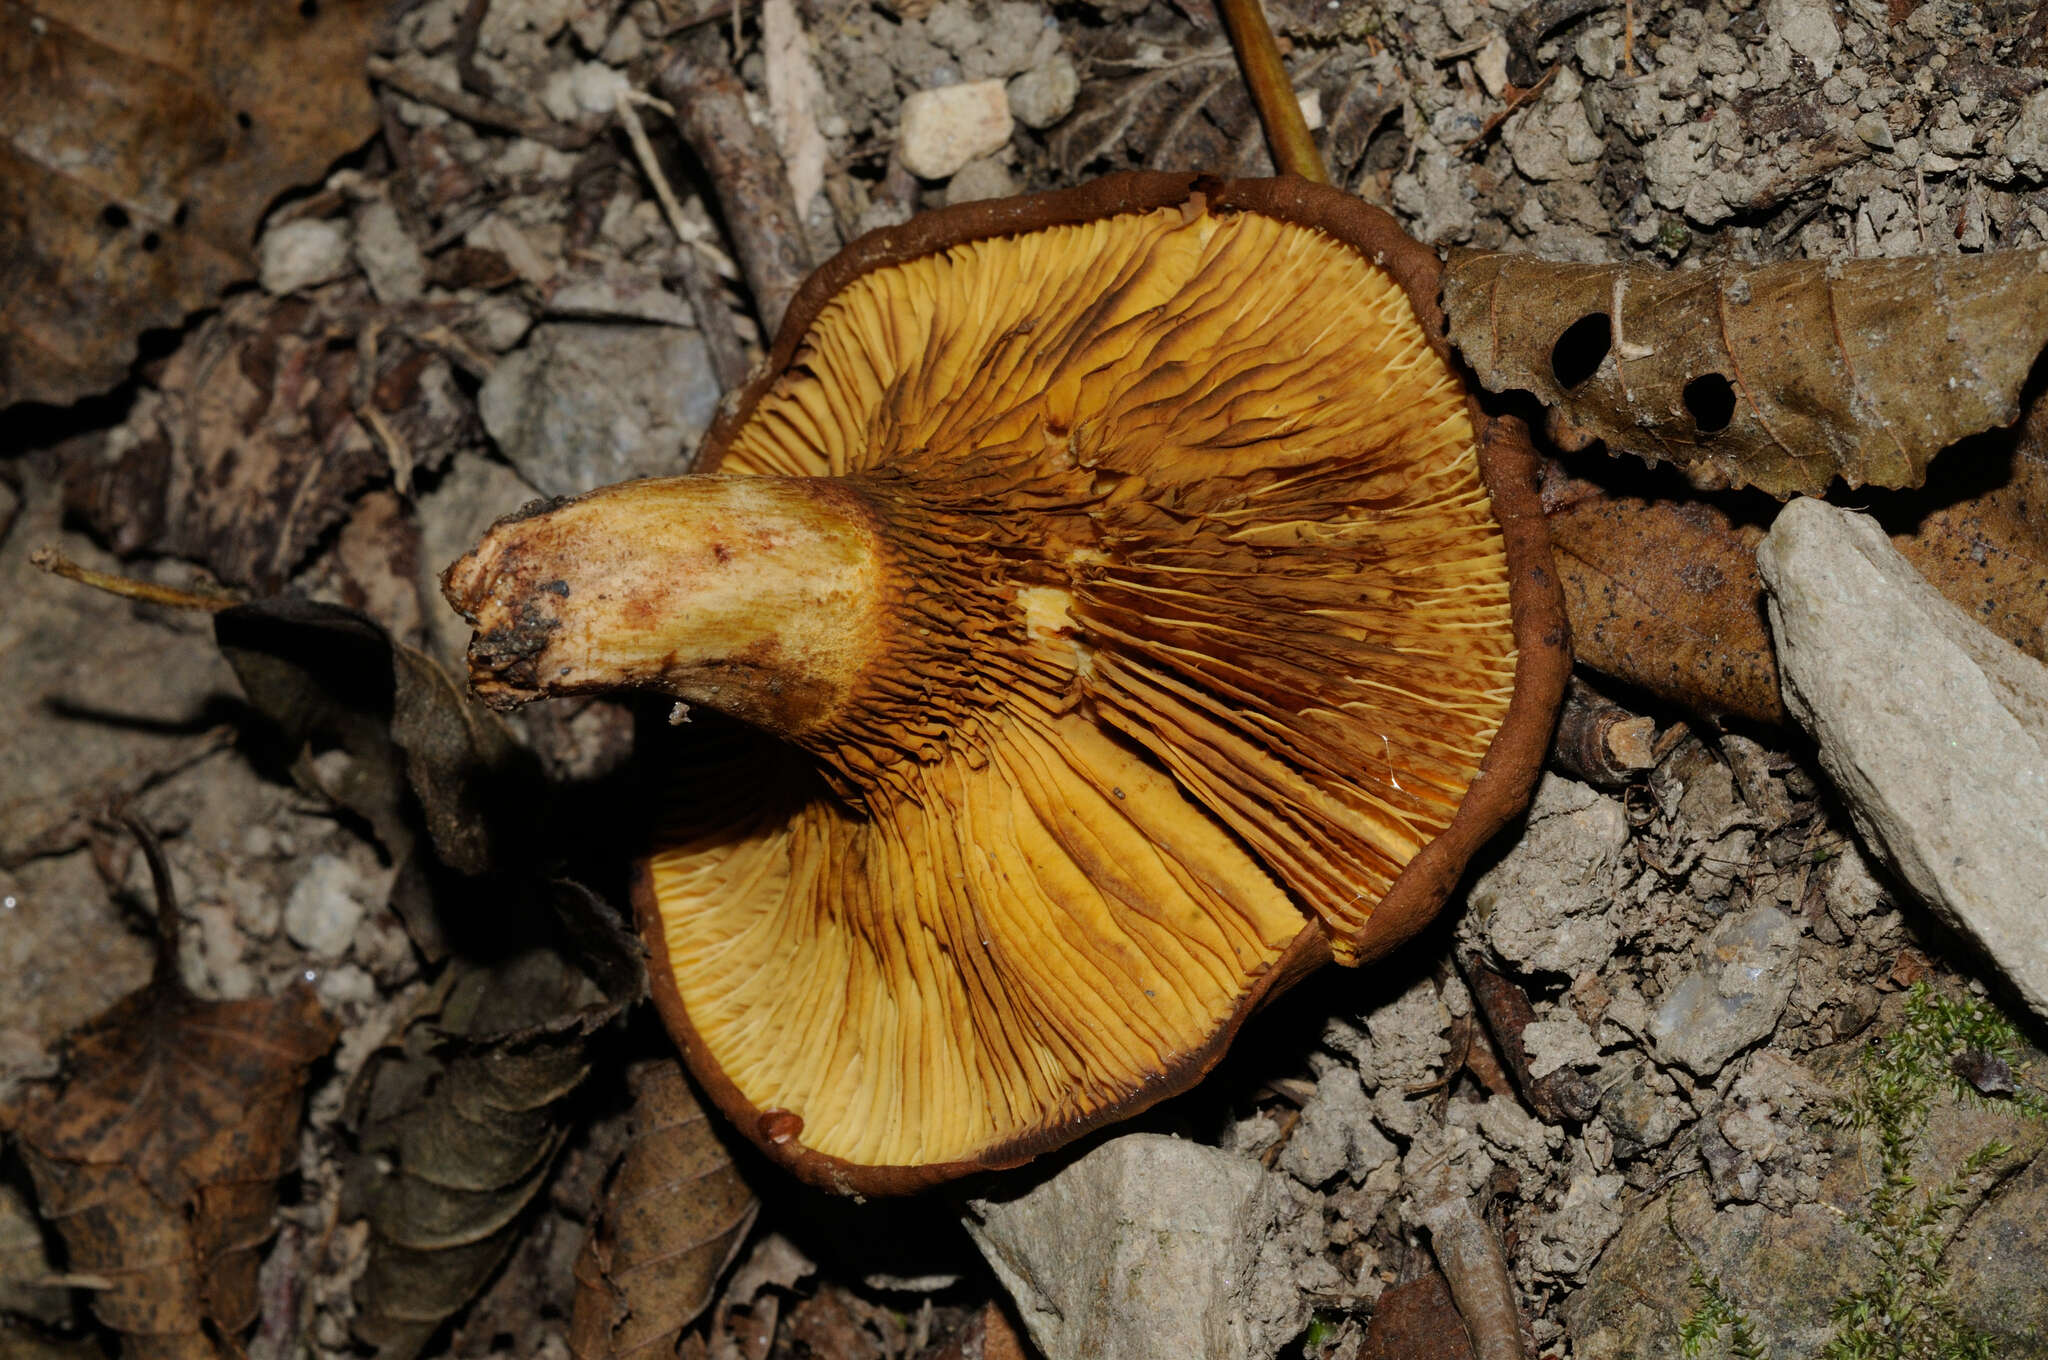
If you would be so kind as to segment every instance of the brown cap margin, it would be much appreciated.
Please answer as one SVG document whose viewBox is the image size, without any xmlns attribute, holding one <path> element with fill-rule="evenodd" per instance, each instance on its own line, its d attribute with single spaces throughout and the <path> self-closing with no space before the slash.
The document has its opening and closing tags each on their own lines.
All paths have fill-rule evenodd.
<svg viewBox="0 0 2048 1360">
<path fill-rule="evenodd" d="M 1441 267 L 1434 250 L 1410 238 L 1388 214 L 1335 188 L 1294 178 L 1225 181 L 1205 174 L 1140 172 L 1109 176 L 1074 188 L 949 207 L 860 237 L 812 274 L 792 301 L 768 357 L 746 384 L 726 399 L 692 460 L 692 471 L 715 471 L 732 440 L 776 378 L 793 363 L 812 324 L 834 296 L 865 273 L 966 243 L 1185 204 L 1200 195 L 1209 211 L 1247 211 L 1320 230 L 1371 259 L 1404 288 L 1432 346 L 1463 380 L 1478 442 L 1479 469 L 1503 529 L 1510 567 L 1511 619 L 1517 642 L 1515 693 L 1475 781 L 1447 828 L 1402 869 L 1357 941 L 1360 962 L 1383 956 L 1420 930 L 1446 901 L 1473 853 L 1523 810 L 1546 753 L 1571 663 L 1568 628 L 1537 486 L 1538 458 L 1522 421 L 1484 410 L 1479 387 L 1449 344 L 1438 298 Z M 978 1172 L 1009 1168 L 1189 1089 L 1213 1068 L 1249 1014 L 1331 959 L 1329 940 L 1318 923 L 1308 922 L 1276 964 L 1254 982 L 1243 1003 L 1205 1046 L 1185 1056 L 1123 1100 L 1066 1125 L 990 1149 L 975 1161 L 908 1166 L 858 1165 L 808 1149 L 736 1088 L 697 1035 L 675 986 L 648 862 L 637 869 L 632 896 L 641 934 L 648 947 L 654 1002 L 701 1086 L 726 1115 L 771 1158 L 807 1183 L 845 1194 L 904 1194 Z"/>
</svg>

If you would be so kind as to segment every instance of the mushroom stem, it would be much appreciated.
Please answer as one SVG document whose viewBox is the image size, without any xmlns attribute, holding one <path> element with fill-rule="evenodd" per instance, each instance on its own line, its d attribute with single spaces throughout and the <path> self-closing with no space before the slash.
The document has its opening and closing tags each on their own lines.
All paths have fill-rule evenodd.
<svg viewBox="0 0 2048 1360">
<path fill-rule="evenodd" d="M 627 483 L 503 519 L 442 577 L 445 597 L 477 630 L 469 650 L 474 690 L 492 706 L 506 709 L 542 697 L 638 688 L 656 690 L 793 738 L 815 730 L 836 715 L 866 668 L 883 611 L 882 556 L 871 516 L 858 492 L 840 478 L 698 475 Z"/>
</svg>

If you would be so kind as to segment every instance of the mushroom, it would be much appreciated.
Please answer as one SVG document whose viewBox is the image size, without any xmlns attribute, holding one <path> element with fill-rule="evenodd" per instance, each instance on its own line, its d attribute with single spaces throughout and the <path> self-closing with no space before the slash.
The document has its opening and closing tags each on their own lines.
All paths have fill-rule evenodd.
<svg viewBox="0 0 2048 1360">
<path fill-rule="evenodd" d="M 1545 747 L 1569 658 L 1525 431 L 1479 409 L 1442 340 L 1435 257 L 1372 207 L 1323 185 L 1138 173 L 1055 193 L 954 207 L 860 239 L 807 282 L 764 367 L 709 431 L 693 475 L 628 483 L 510 517 L 445 575 L 448 600 L 474 624 L 472 683 L 493 704 L 634 687 L 673 695 L 687 723 L 675 795 L 635 892 L 661 1012 L 709 1095 L 773 1157 L 809 1181 L 851 1193 L 895 1192 L 1022 1161 L 1188 1087 L 1212 1066 L 1249 1012 L 1320 964 L 1379 957 L 1430 919 L 1474 850 L 1522 808 Z"/>
</svg>

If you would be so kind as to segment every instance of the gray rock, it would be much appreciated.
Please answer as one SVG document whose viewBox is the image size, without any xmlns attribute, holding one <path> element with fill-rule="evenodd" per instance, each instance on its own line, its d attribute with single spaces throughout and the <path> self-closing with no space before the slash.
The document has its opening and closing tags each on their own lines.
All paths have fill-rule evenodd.
<svg viewBox="0 0 2048 1360">
<path fill-rule="evenodd" d="M 1943 600 L 1892 547 L 1873 520 L 1812 499 L 1787 504 L 1758 550 L 1788 708 L 1817 740 L 1821 764 L 1843 795 L 1862 835 L 1912 891 L 1989 955 L 2038 1015 L 2048 1016 L 2048 949 L 2042 930 L 2048 903 L 2048 670 Z"/>
<path fill-rule="evenodd" d="M 1034 129 L 1046 129 L 1061 121 L 1072 110 L 1079 92 L 1079 75 L 1073 63 L 1066 55 L 1058 55 L 1048 62 L 1016 77 L 1008 86 L 1010 110 L 1017 120 Z"/>
<path fill-rule="evenodd" d="M 1000 157 L 992 156 L 970 162 L 951 178 L 945 189 L 945 202 L 950 205 L 1008 196 L 1017 193 L 1017 184 Z"/>
<path fill-rule="evenodd" d="M 1157 1135 L 1133 1134 L 1110 1141 L 1013 1199 L 970 1201 L 967 1229 L 1014 1300 L 1029 1334 L 1048 1360 L 1264 1360 L 1292 1340 L 1308 1321 L 1308 1305 L 1296 1288 L 1285 1226 L 1295 1210 L 1285 1182 L 1252 1161 L 1217 1149 Z"/>
<path fill-rule="evenodd" d="M 2041 1285 L 2041 1262 L 2048 1257 L 2048 1156 L 2036 1156 L 2023 1172 L 2013 1177 L 1969 1222 L 1946 1253 L 1957 1295 L 1979 1303 L 1978 1327 L 1992 1335 L 1994 1353 L 2003 1356 L 2037 1355 L 2048 1336 L 2048 1290 Z"/>
<path fill-rule="evenodd" d="M 1766 7 L 1766 19 L 1773 34 L 1783 39 L 1794 53 L 1809 60 L 1817 76 L 1824 78 L 1830 75 L 1844 45 L 1831 6 L 1821 0 L 1770 0 Z"/>
<path fill-rule="evenodd" d="M 1695 1267 L 1716 1280 L 1753 1323 L 1765 1353 L 1778 1360 L 1820 1355 L 1837 1330 L 1829 1314 L 1837 1299 L 1872 1286 L 1883 1268 L 1860 1224 L 1881 1184 L 1877 1129 L 1832 1134 L 1838 1144 L 1813 1183 L 1780 1209 L 1763 1203 L 1717 1204 L 1710 1178 L 1690 1175 L 1646 1201 L 1625 1201 L 1625 1220 L 1581 1289 L 1562 1305 L 1572 1353 L 1579 1360 L 1679 1360 L 1679 1325 L 1704 1297 L 1690 1282 Z M 2003 1357 L 2039 1356 L 2039 1334 L 2026 1329 L 2048 1314 L 2048 1301 L 2039 1284 L 2043 1191 L 2048 1189 L 2048 1125 L 2005 1106 L 1939 1095 L 1924 1118 L 1905 1130 L 1911 1140 L 1909 1202 L 1916 1210 L 1933 1190 L 1950 1184 L 1966 1158 L 1994 1140 L 2011 1149 L 1981 1176 L 1956 1183 L 1951 1220 L 1966 1225 L 1942 1259 L 1954 1286 L 1948 1294 L 1968 1324 L 1999 1340 L 1990 1353 Z M 1813 1054 L 1810 1066 L 1779 1062 L 1776 1070 L 1737 1082 L 1751 1094 L 1794 1088 L 1823 1104 L 1852 1090 L 1865 1043 L 1856 1041 Z M 1790 1114 L 1777 1122 L 1797 1139 L 1822 1134 L 1826 1125 Z M 1703 1355 L 1727 1355 L 1725 1330 L 1718 1349 L 1711 1342 Z M 2012 1254 L 2002 1263 L 1993 1254 L 2009 1248 Z"/>
<path fill-rule="evenodd" d="M 2048 176 L 2048 89 L 2030 95 L 2022 106 L 2019 117 L 2003 136 L 2003 155 L 2021 173 L 2036 176 Z"/>
<path fill-rule="evenodd" d="M 1666 1143 L 1690 1116 L 1690 1108 L 1674 1096 L 1655 1091 L 1639 1070 L 1603 1081 L 1599 1114 L 1608 1126 L 1615 1140 L 1615 1155 L 1620 1158 L 1632 1158 Z"/>
<path fill-rule="evenodd" d="M 1372 1105 L 1355 1068 L 1335 1065 L 1321 1077 L 1315 1093 L 1305 1105 L 1279 1160 L 1279 1167 L 1309 1187 L 1321 1186 L 1344 1170 L 1357 1182 L 1396 1155 L 1396 1149 L 1372 1124 Z"/>
<path fill-rule="evenodd" d="M 1490 946 L 1504 959 L 1521 969 L 1574 975 L 1596 967 L 1612 954 L 1620 932 L 1610 913 L 1612 871 L 1630 836 L 1622 804 L 1579 783 L 1547 773 L 1536 790 L 1526 829 L 1503 858 L 1474 881 L 1466 899 Z"/>
<path fill-rule="evenodd" d="M 1771 1033 L 1796 981 L 1795 962 L 1800 932 L 1799 923 L 1768 905 L 1722 920 L 1702 943 L 1698 964 L 1670 992 L 1651 1020 L 1651 1035 L 1660 1061 L 1680 1063 L 1698 1076 L 1711 1076 L 1739 1052 Z"/>
<path fill-rule="evenodd" d="M 301 219 L 265 231 L 258 246 L 258 276 L 263 289 L 274 296 L 280 296 L 342 278 L 354 268 L 347 224 L 323 219 Z"/>
<path fill-rule="evenodd" d="M 503 453 L 527 481 L 548 495 L 570 495 L 630 478 L 682 473 L 686 456 L 712 418 L 719 395 L 702 338 L 697 332 L 661 326 L 550 323 L 535 327 L 525 347 L 503 359 L 486 381 L 478 398 L 482 420 Z"/>
</svg>

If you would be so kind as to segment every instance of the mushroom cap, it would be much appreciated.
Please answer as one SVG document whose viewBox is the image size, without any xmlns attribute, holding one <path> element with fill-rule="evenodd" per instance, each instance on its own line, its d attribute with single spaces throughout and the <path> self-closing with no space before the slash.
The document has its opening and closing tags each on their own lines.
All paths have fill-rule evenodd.
<svg viewBox="0 0 2048 1360">
<path fill-rule="evenodd" d="M 815 274 L 794 302 L 765 367 L 719 418 L 698 454 L 698 471 L 837 479 L 858 488 L 889 574 L 863 686 L 831 729 L 790 744 L 714 720 L 687 732 L 675 799 L 635 888 L 659 1008 L 709 1095 L 772 1157 L 811 1182 L 851 1193 L 897 1192 L 1024 1160 L 1193 1085 L 1258 1004 L 1331 957 L 1352 964 L 1386 953 L 1435 914 L 1473 851 L 1526 803 L 1570 662 L 1526 432 L 1479 409 L 1443 340 L 1435 257 L 1375 209 L 1324 185 L 1138 173 L 1049 194 L 964 205 L 861 238 Z"/>
</svg>

